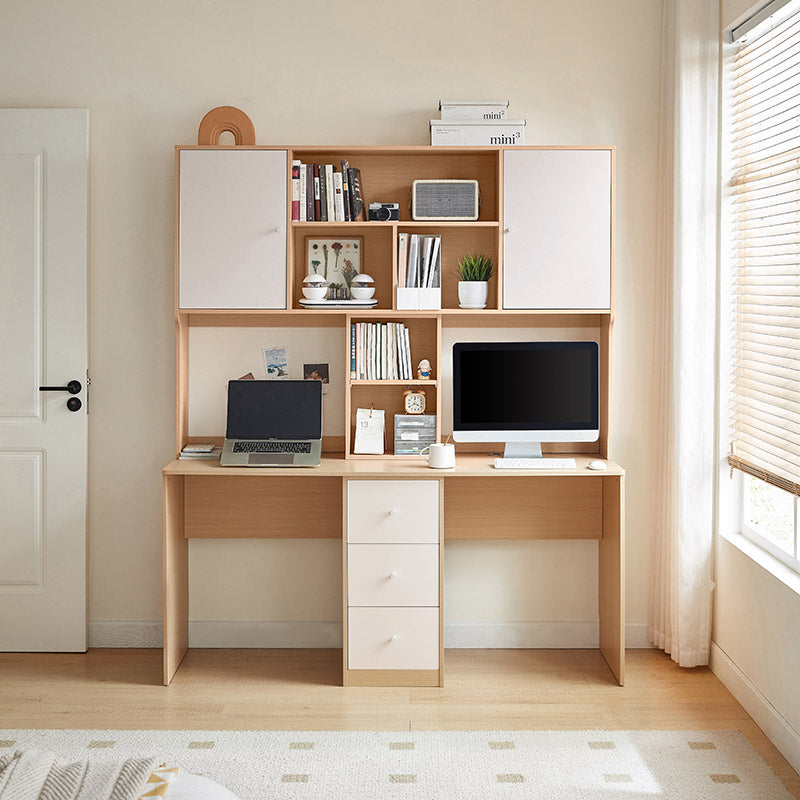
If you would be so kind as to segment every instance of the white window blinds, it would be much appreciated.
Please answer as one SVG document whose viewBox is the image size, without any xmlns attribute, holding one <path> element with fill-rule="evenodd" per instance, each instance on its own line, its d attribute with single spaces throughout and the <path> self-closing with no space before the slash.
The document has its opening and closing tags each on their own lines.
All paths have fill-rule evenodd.
<svg viewBox="0 0 800 800">
<path fill-rule="evenodd" d="M 793 3 L 790 15 L 765 33 L 753 36 L 739 45 L 733 61 L 731 106 L 732 206 L 733 371 L 731 385 L 731 465 L 796 494 L 800 494 L 800 12 Z"/>
</svg>

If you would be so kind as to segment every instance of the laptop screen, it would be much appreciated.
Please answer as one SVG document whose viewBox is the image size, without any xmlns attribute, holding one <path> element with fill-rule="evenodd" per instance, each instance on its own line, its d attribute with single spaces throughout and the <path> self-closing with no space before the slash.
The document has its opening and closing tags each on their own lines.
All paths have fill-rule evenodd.
<svg viewBox="0 0 800 800">
<path fill-rule="evenodd" d="M 226 439 L 322 439 L 322 382 L 317 380 L 294 381 L 290 380 L 233 380 L 228 382 L 228 405 Z"/>
</svg>

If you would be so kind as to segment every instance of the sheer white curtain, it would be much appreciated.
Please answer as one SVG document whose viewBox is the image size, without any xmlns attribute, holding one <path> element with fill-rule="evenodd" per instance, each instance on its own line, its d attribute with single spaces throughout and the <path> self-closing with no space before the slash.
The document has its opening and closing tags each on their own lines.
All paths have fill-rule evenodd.
<svg viewBox="0 0 800 800">
<path fill-rule="evenodd" d="M 664 0 L 660 112 L 658 277 L 656 302 L 657 336 L 655 357 L 662 368 L 657 415 L 659 447 L 652 460 L 659 475 L 650 612 L 650 640 L 685 667 L 707 664 L 710 646 L 712 571 L 714 454 L 717 180 L 717 114 L 719 18 L 717 0 Z"/>
</svg>

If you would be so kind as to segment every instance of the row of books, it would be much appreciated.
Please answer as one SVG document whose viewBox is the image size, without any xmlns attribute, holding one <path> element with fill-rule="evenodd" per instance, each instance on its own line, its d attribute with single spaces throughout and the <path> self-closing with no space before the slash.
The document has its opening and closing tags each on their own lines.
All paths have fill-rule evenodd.
<svg viewBox="0 0 800 800">
<path fill-rule="evenodd" d="M 350 353 L 350 375 L 352 380 L 412 380 L 412 374 L 409 331 L 403 323 L 387 322 L 359 322 L 351 324 Z"/>
<path fill-rule="evenodd" d="M 360 170 L 349 166 L 349 161 L 342 159 L 340 171 L 332 164 L 305 164 L 298 160 L 292 161 L 292 221 L 319 221 L 342 222 L 366 219 L 361 188 Z"/>
<path fill-rule="evenodd" d="M 398 288 L 441 288 L 441 236 L 417 234 L 398 233 Z"/>
</svg>

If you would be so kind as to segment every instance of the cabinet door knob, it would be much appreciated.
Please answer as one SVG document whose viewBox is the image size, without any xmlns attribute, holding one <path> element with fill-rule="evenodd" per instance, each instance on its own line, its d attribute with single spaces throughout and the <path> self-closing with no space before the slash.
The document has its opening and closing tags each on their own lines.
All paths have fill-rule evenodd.
<svg viewBox="0 0 800 800">
<path fill-rule="evenodd" d="M 395 508 L 393 508 L 388 512 L 388 516 L 397 516 L 398 512 L 399 511 Z"/>
<path fill-rule="evenodd" d="M 512 226 L 509 226 L 504 228 L 504 232 L 506 233 L 510 233 L 514 230 Z"/>
<path fill-rule="evenodd" d="M 283 226 L 279 226 L 275 228 L 275 232 L 279 233 L 283 233 L 284 232 L 284 228 Z"/>
<path fill-rule="evenodd" d="M 397 634 L 392 634 L 390 637 L 389 642 L 395 642 L 399 639 L 398 638 Z"/>
<path fill-rule="evenodd" d="M 398 576 L 398 574 L 396 571 L 392 571 L 389 575 L 389 579 L 395 580 Z"/>
</svg>

